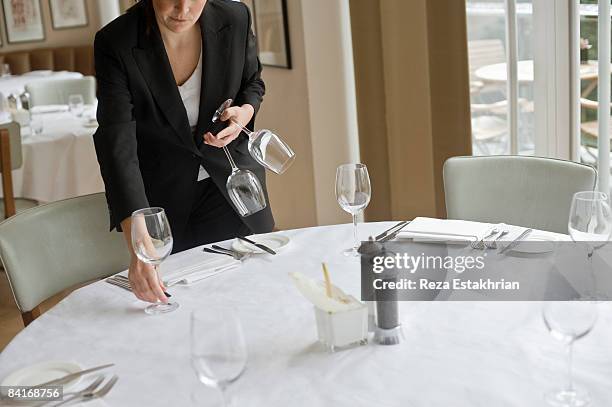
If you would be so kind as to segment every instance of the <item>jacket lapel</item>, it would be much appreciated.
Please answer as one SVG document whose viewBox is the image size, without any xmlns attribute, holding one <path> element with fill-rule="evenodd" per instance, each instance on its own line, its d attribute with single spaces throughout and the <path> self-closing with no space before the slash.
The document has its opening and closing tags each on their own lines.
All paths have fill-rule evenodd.
<svg viewBox="0 0 612 407">
<path fill-rule="evenodd" d="M 228 67 L 228 59 L 230 54 L 232 29 L 230 24 L 227 24 L 223 17 L 217 10 L 213 1 L 209 0 L 206 5 L 200 22 L 203 39 L 203 65 L 200 107 L 196 134 L 201 136 L 211 129 L 213 124 L 211 120 L 216 109 L 229 97 L 225 78 Z"/>
<path fill-rule="evenodd" d="M 168 57 L 158 28 L 156 24 L 148 35 L 145 30 L 144 15 L 139 23 L 139 47 L 133 49 L 133 56 L 159 108 L 184 145 L 193 152 L 201 155 L 194 142 L 191 132 L 186 111 L 176 84 Z"/>
</svg>

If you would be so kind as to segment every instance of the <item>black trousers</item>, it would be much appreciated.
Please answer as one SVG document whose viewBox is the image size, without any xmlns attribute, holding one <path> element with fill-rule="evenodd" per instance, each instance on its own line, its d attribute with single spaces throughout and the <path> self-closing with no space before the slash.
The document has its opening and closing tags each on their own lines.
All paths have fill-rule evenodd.
<svg viewBox="0 0 612 407">
<path fill-rule="evenodd" d="M 183 251 L 191 248 L 209 243 L 220 241 L 251 234 L 251 232 L 225 198 L 211 179 L 208 178 L 197 183 L 197 197 L 192 208 L 185 232 L 182 236 L 174 236 L 173 253 Z"/>
</svg>

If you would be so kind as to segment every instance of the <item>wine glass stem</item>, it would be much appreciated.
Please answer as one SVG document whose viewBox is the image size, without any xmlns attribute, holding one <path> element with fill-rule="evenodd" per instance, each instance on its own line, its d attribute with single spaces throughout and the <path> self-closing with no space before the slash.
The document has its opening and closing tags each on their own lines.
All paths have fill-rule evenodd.
<svg viewBox="0 0 612 407">
<path fill-rule="evenodd" d="M 360 242 L 358 238 L 357 231 L 357 214 L 355 213 L 352 214 L 353 224 L 354 238 L 355 246 L 353 247 L 357 248 L 360 246 Z"/>
<path fill-rule="evenodd" d="M 229 151 L 226 146 L 223 146 L 223 149 L 230 164 L 232 168 L 232 172 L 239 170 L 233 159 Z"/>
<path fill-rule="evenodd" d="M 573 385 L 572 369 L 573 349 L 573 341 L 569 343 L 568 348 L 568 366 L 567 364 L 568 374 L 567 391 L 570 392 L 574 390 Z"/>
<path fill-rule="evenodd" d="M 231 122 L 236 125 L 245 133 L 250 137 L 253 135 L 253 131 L 252 133 L 251 131 L 240 124 L 235 120 L 234 119 L 230 119 Z"/>
<path fill-rule="evenodd" d="M 220 384 L 219 387 L 223 403 L 223 407 L 232 407 L 232 401 L 230 393 L 229 395 L 228 386 L 225 384 Z"/>
</svg>

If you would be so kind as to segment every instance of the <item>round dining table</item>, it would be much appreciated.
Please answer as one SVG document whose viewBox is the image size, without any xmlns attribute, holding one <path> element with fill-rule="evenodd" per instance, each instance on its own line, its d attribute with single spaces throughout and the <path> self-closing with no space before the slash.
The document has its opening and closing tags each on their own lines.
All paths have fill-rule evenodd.
<svg viewBox="0 0 612 407">
<path fill-rule="evenodd" d="M 101 280 L 76 290 L 18 334 L 0 355 L 0 380 L 11 372 L 29 365 L 47 361 L 74 361 L 84 368 L 110 363 L 116 364 L 109 372 L 119 376 L 117 384 L 102 401 L 109 406 L 168 406 L 215 405 L 219 393 L 198 383 L 190 361 L 190 315 L 192 311 L 206 309 L 206 304 L 221 304 L 233 307 L 241 320 L 248 348 L 248 362 L 244 374 L 228 387 L 236 405 L 254 407 L 287 406 L 442 406 L 465 407 L 543 406 L 543 393 L 566 384 L 566 356 L 564 345 L 549 334 L 542 320 L 542 304 L 537 302 L 400 302 L 400 312 L 404 338 L 399 345 L 383 346 L 372 343 L 332 353 L 318 343 L 313 307 L 296 289 L 288 273 L 297 272 L 322 281 L 321 262 L 327 263 L 332 283 L 358 298 L 360 293 L 360 262 L 341 253 L 352 241 L 352 225 L 345 224 L 276 232 L 289 238 L 289 244 L 275 255 L 255 255 L 243 261 L 240 267 L 205 279 L 193 285 L 169 287 L 173 299 L 181 305 L 175 312 L 154 316 L 144 314 L 145 305 L 128 292 Z M 576 342 L 574 353 L 574 374 L 576 385 L 590 390 L 594 406 L 612 406 L 610 383 L 612 373 L 612 306 L 601 302 L 598 322 L 590 334 Z M 375 235 L 392 226 L 392 222 L 359 224 L 360 238 Z M 202 254 L 200 247 L 181 255 L 192 256 L 194 264 Z M 203 403 L 194 404 L 194 396 Z"/>
<path fill-rule="evenodd" d="M 488 83 L 505 83 L 507 80 L 507 63 L 497 63 L 479 67 L 474 73 L 477 78 Z M 517 78 L 519 83 L 526 84 L 534 82 L 534 60 L 521 60 L 517 62 Z M 596 80 L 598 76 L 598 65 L 597 61 L 590 61 L 580 64 L 579 71 L 580 79 L 589 81 Z"/>
</svg>

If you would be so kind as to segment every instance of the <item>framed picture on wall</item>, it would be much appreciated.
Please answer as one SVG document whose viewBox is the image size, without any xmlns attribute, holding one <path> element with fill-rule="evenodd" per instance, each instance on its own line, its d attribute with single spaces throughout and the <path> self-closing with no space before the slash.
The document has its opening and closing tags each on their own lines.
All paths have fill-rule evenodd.
<svg viewBox="0 0 612 407">
<path fill-rule="evenodd" d="M 291 69 L 291 59 L 289 37 L 288 32 L 287 9 L 286 0 L 252 0 L 253 11 L 256 28 L 260 61 L 265 65 Z"/>
<path fill-rule="evenodd" d="M 88 26 L 87 10 L 85 0 L 50 0 L 50 7 L 53 26 L 54 29 L 61 29 Z"/>
<path fill-rule="evenodd" d="M 45 39 L 45 35 L 41 11 L 40 0 L 2 0 L 4 14 L 5 26 L 7 34 L 7 39 L 9 43 L 18 43 L 36 41 L 41 41 Z"/>
</svg>

